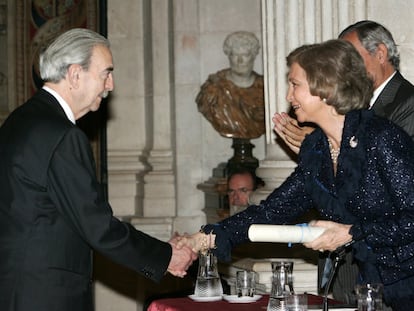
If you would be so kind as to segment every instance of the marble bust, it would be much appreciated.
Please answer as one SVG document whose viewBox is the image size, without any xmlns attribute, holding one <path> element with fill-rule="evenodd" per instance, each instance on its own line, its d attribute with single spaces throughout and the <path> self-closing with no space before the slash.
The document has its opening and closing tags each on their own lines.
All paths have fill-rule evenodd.
<svg viewBox="0 0 414 311">
<path fill-rule="evenodd" d="M 199 93 L 196 98 L 198 109 L 211 124 L 218 133 L 224 137 L 248 139 L 260 137 L 265 131 L 265 119 L 263 76 L 256 73 L 253 69 L 254 62 L 260 48 L 259 41 L 253 33 L 244 31 L 238 31 L 228 35 L 225 40 L 223 46 L 223 50 L 229 60 L 230 67 L 209 75 L 207 81 L 202 85 Z"/>
</svg>

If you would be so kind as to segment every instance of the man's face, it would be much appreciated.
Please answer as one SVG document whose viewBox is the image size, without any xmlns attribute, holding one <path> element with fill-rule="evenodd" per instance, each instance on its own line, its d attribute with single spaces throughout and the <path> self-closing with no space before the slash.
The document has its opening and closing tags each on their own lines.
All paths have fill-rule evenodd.
<svg viewBox="0 0 414 311">
<path fill-rule="evenodd" d="M 377 56 L 377 53 L 371 54 L 364 48 L 360 41 L 356 32 L 352 32 L 345 35 L 345 36 L 341 38 L 351 43 L 356 49 L 363 59 L 368 75 L 373 79 L 374 85 L 374 90 L 382 83 L 381 79 L 382 73 L 381 64 Z"/>
<path fill-rule="evenodd" d="M 235 174 L 229 181 L 228 185 L 228 189 L 229 205 L 232 206 L 247 206 L 249 203 L 249 199 L 250 195 L 253 191 L 254 185 L 251 175 L 247 174 Z"/>
<path fill-rule="evenodd" d="M 88 70 L 81 70 L 79 76 L 79 92 L 77 95 L 76 103 L 77 107 L 78 115 L 82 116 L 90 111 L 95 111 L 99 109 L 102 99 L 108 95 L 108 92 L 113 90 L 114 84 L 112 70 L 113 72 L 113 64 L 112 55 L 109 49 L 104 46 L 96 46 L 93 50 L 91 59 L 91 63 Z"/>
</svg>

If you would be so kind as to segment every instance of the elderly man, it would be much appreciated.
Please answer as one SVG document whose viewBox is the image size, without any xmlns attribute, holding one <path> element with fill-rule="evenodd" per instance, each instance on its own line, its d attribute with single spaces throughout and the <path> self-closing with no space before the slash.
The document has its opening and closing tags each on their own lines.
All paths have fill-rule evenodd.
<svg viewBox="0 0 414 311">
<path fill-rule="evenodd" d="M 104 197 L 97 179 L 92 151 L 87 137 L 76 125 L 76 121 L 90 111 L 97 111 L 102 101 L 114 87 L 112 72 L 114 67 L 108 40 L 95 32 L 85 29 L 72 29 L 59 36 L 40 57 L 40 74 L 45 83 L 43 88 L 24 104 L 11 113 L 0 129 L 0 259 L 0 310 L 17 311 L 93 311 L 91 282 L 93 251 L 99 252 L 110 259 L 155 281 L 159 281 L 167 271 L 181 277 L 196 257 L 190 249 L 185 247 L 178 249 L 174 246 L 174 242 L 166 243 L 149 236 L 114 217 L 110 206 Z"/>
</svg>

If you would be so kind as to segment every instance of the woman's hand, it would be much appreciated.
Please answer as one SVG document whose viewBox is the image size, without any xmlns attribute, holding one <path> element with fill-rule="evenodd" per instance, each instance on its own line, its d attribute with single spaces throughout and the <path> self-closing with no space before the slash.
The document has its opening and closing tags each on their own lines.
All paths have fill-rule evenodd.
<svg viewBox="0 0 414 311">
<path fill-rule="evenodd" d="M 277 134 L 286 144 L 294 153 L 298 154 L 302 143 L 306 135 L 310 134 L 314 129 L 314 128 L 307 126 L 299 126 L 299 125 L 296 119 L 291 118 L 288 114 L 283 112 L 284 113 L 275 113 L 272 119 L 274 126 L 274 130 Z"/>
<path fill-rule="evenodd" d="M 304 243 L 303 245 L 314 250 L 323 251 L 335 251 L 339 247 L 351 241 L 353 236 L 348 233 L 352 225 L 344 224 L 328 221 L 319 220 L 317 221 L 313 221 L 309 223 L 310 226 L 321 227 L 325 228 L 325 231 L 317 238 L 311 242 Z"/>
<path fill-rule="evenodd" d="M 198 232 L 191 235 L 188 234 L 178 235 L 175 236 L 177 248 L 180 248 L 185 246 L 190 248 L 192 251 L 196 253 L 201 252 L 206 252 L 206 251 L 215 247 L 215 235 L 213 234 L 206 234 L 202 232 Z"/>
</svg>

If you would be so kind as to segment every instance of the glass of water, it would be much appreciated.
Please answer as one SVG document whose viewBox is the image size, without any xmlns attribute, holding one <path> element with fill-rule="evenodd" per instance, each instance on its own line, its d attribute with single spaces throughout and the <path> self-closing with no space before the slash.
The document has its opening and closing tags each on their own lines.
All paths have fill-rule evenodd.
<svg viewBox="0 0 414 311">
<path fill-rule="evenodd" d="M 248 296 L 253 297 L 255 293 L 255 273 L 256 272 L 252 271 L 241 270 L 236 272 L 236 288 L 237 296 L 239 297 Z"/>
<path fill-rule="evenodd" d="M 217 257 L 213 255 L 209 250 L 206 254 L 199 253 L 199 262 L 198 273 L 195 288 L 194 295 L 200 297 L 214 297 L 223 295 L 223 290 L 220 278 L 218 271 L 217 261 Z"/>
<path fill-rule="evenodd" d="M 383 311 L 382 299 L 383 289 L 383 284 L 377 283 L 369 283 L 367 284 L 360 284 L 355 287 L 357 296 L 358 304 L 358 311 Z"/>
<path fill-rule="evenodd" d="M 308 309 L 308 298 L 306 294 L 293 294 L 288 296 L 287 295 L 286 302 L 287 310 L 290 311 L 307 311 Z"/>
</svg>

